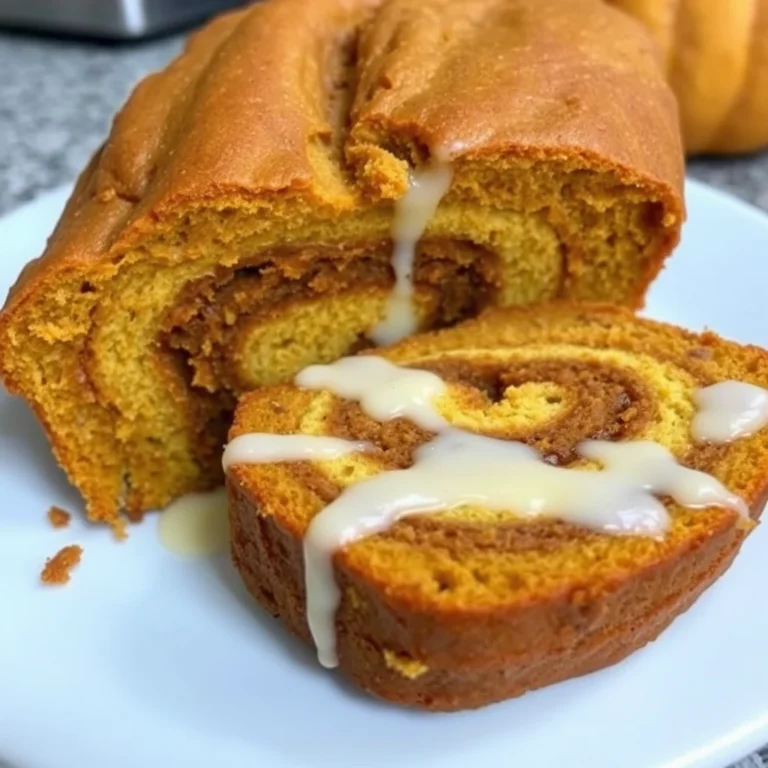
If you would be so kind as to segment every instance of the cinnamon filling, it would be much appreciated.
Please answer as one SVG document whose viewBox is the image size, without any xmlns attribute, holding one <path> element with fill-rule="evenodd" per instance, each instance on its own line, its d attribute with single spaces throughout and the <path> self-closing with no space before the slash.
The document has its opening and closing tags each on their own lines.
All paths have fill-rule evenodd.
<svg viewBox="0 0 768 768">
<path fill-rule="evenodd" d="M 193 373 L 193 384 L 210 392 L 225 388 L 237 393 L 250 388 L 233 363 L 231 351 L 244 327 L 252 324 L 265 323 L 291 309 L 291 304 L 304 302 L 313 298 L 328 298 L 350 292 L 363 296 L 373 290 L 390 291 L 393 280 L 389 241 L 383 240 L 375 243 L 324 247 L 319 254 L 317 247 L 278 248 L 265 252 L 254 262 L 245 261 L 234 268 L 219 267 L 215 274 L 187 285 L 167 314 L 160 335 L 160 343 L 170 349 L 182 351 Z M 499 278 L 499 268 L 496 255 L 474 243 L 435 238 L 420 243 L 414 278 L 417 294 L 428 309 L 423 329 L 443 327 L 475 315 L 492 301 Z M 345 353 L 373 345 L 365 332 L 356 346 Z M 296 338 L 293 343 L 302 344 L 302 339 Z"/>
<path fill-rule="evenodd" d="M 349 344 L 334 351 L 329 360 L 373 346 L 368 334 L 373 328 L 360 323 L 360 307 L 379 295 L 383 307 L 394 280 L 391 262 L 391 243 L 384 239 L 375 243 L 316 247 L 303 246 L 275 248 L 260 254 L 258 259 L 244 260 L 234 268 L 218 267 L 214 274 L 188 284 L 166 314 L 158 339 L 165 365 L 180 373 L 189 386 L 196 412 L 190 427 L 193 431 L 190 441 L 199 464 L 219 474 L 217 455 L 224 443 L 238 395 L 261 384 L 266 366 L 252 355 L 256 334 L 281 322 L 286 322 L 317 299 L 319 315 L 337 302 L 348 330 Z M 419 244 L 414 276 L 416 300 L 422 311 L 421 321 L 424 329 L 444 327 L 473 316 L 492 302 L 500 278 L 497 255 L 472 243 L 432 237 Z M 313 352 L 316 341 L 298 330 L 267 352 L 275 358 L 300 355 L 303 349 L 312 351 L 307 362 L 322 360 L 322 354 Z M 288 379 L 307 363 L 282 370 L 278 359 L 272 368 L 280 371 L 282 380 Z"/>
<path fill-rule="evenodd" d="M 499 362 L 489 355 L 486 359 L 473 356 L 471 360 L 457 357 L 412 366 L 433 372 L 448 383 L 461 385 L 462 409 L 483 411 L 506 399 L 508 390 L 527 384 L 554 384 L 557 392 L 546 396 L 549 405 L 560 406 L 548 421 L 538 421 L 526 430 L 499 419 L 494 428 L 483 430 L 488 436 L 522 442 L 538 450 L 550 464 L 565 465 L 577 460 L 575 446 L 583 440 L 616 440 L 629 439 L 642 430 L 653 416 L 654 405 L 646 384 L 632 371 L 588 362 L 541 359 L 516 363 Z M 328 422 L 329 432 L 344 439 L 369 441 L 381 450 L 385 464 L 390 468 L 404 468 L 411 465 L 414 451 L 430 438 L 429 434 L 409 421 L 401 419 L 382 423 L 372 421 L 355 402 L 341 400 L 335 403 Z"/>
</svg>

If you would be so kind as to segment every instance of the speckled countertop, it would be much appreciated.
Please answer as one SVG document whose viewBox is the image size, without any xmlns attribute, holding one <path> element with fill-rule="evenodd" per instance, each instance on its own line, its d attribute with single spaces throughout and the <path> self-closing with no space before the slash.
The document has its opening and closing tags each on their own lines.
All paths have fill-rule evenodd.
<svg viewBox="0 0 768 768">
<path fill-rule="evenodd" d="M 147 72 L 160 68 L 181 46 L 179 37 L 130 46 L 106 46 L 0 35 L 0 144 L 0 213 L 36 196 L 40 192 L 73 179 L 105 135 L 112 115 L 137 80 Z M 691 163 L 690 172 L 693 176 L 730 191 L 768 210 L 768 152 L 758 156 L 725 160 L 698 160 Z"/>
<path fill-rule="evenodd" d="M 182 46 L 180 37 L 129 46 L 106 46 L 0 34 L 0 193 L 0 214 L 47 190 L 74 179 L 106 134 L 112 116 L 135 82 L 145 74 L 161 67 Z M 738 195 L 768 211 L 768 152 L 757 156 L 725 160 L 697 160 L 690 164 L 690 175 Z M 763 768 L 763 760 L 754 756 L 739 764 L 739 768 Z M 768 761 L 768 750 L 763 759 Z"/>
<path fill-rule="evenodd" d="M 105 136 L 113 115 L 137 80 L 147 73 L 163 66 L 179 49 L 181 41 L 175 38 L 131 46 L 106 46 L 13 36 L 0 34 L 0 141 L 0 213 L 34 197 L 41 192 L 74 179 Z"/>
</svg>

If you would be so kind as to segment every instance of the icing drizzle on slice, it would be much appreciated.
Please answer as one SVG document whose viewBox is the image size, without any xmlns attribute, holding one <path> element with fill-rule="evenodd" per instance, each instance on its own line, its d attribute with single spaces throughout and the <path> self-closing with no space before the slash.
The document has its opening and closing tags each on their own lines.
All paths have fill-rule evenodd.
<svg viewBox="0 0 768 768">
<path fill-rule="evenodd" d="M 602 465 L 598 471 L 553 466 L 545 462 L 537 451 L 523 443 L 487 437 L 453 428 L 435 407 L 447 385 L 433 373 L 400 367 L 380 357 L 360 356 L 306 369 L 297 376 L 296 383 L 308 389 L 326 390 L 358 402 L 367 415 L 380 422 L 403 416 L 438 435 L 416 452 L 414 464 L 408 469 L 384 472 L 348 487 L 313 519 L 304 538 L 305 573 L 308 621 L 322 665 L 336 667 L 335 614 L 340 598 L 333 571 L 333 553 L 346 545 L 386 529 L 404 516 L 470 505 L 517 514 L 524 517 L 551 516 L 611 534 L 661 536 L 669 525 L 669 515 L 657 495 L 666 495 L 686 507 L 723 506 L 745 516 L 749 513 L 744 502 L 712 476 L 681 466 L 667 449 L 655 442 L 626 442 L 586 441 L 577 446 L 578 454 Z M 238 450 L 227 448 L 227 464 L 243 461 L 281 461 L 305 458 L 327 439 L 342 453 L 366 449 L 364 444 L 296 434 L 294 442 L 286 442 L 283 436 L 245 435 L 232 442 Z M 259 440 L 259 450 L 240 450 L 253 438 Z"/>
<path fill-rule="evenodd" d="M 300 372 L 294 380 L 297 385 L 309 390 L 328 390 L 341 397 L 359 402 L 365 413 L 377 422 L 384 422 L 400 417 L 407 418 L 426 430 L 438 431 L 449 426 L 445 419 L 434 409 L 433 400 L 446 392 L 446 384 L 440 377 L 431 372 L 399 367 L 383 358 L 371 355 L 343 358 L 330 365 L 312 365 Z"/>
<path fill-rule="evenodd" d="M 748 437 L 768 425 L 768 390 L 748 383 L 737 381 L 724 381 L 698 390 L 695 394 L 694 398 L 699 410 L 693 421 L 692 432 L 694 439 L 700 442 L 727 443 L 739 438 Z"/>
<path fill-rule="evenodd" d="M 371 450 L 372 445 L 359 441 L 348 441 L 340 438 L 309 435 L 281 435 L 255 433 L 242 435 L 233 439 L 225 448 L 222 462 L 225 472 L 232 464 L 245 463 L 269 463 L 285 461 L 311 460 L 316 461 L 336 459 L 351 453 Z"/>
</svg>

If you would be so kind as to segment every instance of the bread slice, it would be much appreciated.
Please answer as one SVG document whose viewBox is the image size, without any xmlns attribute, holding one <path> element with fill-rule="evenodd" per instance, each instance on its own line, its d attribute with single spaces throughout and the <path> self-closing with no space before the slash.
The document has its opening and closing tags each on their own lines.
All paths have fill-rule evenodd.
<svg viewBox="0 0 768 768">
<path fill-rule="evenodd" d="M 608 535 L 553 519 L 516 517 L 473 507 L 403 518 L 387 531 L 337 550 L 332 563 L 342 598 L 335 618 L 340 670 L 371 694 L 402 704 L 442 711 L 476 707 L 615 663 L 654 638 L 730 565 L 752 524 L 720 506 L 693 510 L 665 501 L 673 525 L 662 539 Z M 523 309 L 492 310 L 453 329 L 422 335 L 377 352 L 395 363 L 435 371 L 449 383 L 448 397 L 440 400 L 440 412 L 457 427 L 536 446 L 551 463 L 569 467 L 576 459 L 574 448 L 583 439 L 653 440 L 669 448 L 682 464 L 711 474 L 745 500 L 755 521 L 768 496 L 768 429 L 727 445 L 693 443 L 691 436 L 695 388 L 734 378 L 768 388 L 768 352 L 638 318 L 622 308 L 554 303 Z M 268 387 L 245 396 L 238 407 L 231 438 L 251 432 L 326 435 L 373 442 L 379 451 L 320 463 L 236 464 L 228 470 L 232 556 L 247 588 L 264 609 L 281 618 L 290 631 L 310 641 L 306 615 L 302 540 L 311 520 L 352 483 L 381 471 L 409 466 L 414 450 L 431 436 L 403 418 L 380 425 L 367 417 L 356 403 L 288 384 Z"/>
<path fill-rule="evenodd" d="M 221 481 L 220 452 L 237 395 L 253 387 L 288 379 L 300 368 L 363 348 L 383 314 L 393 282 L 391 231 L 394 201 L 405 194 L 411 173 L 439 160 L 453 168 L 453 183 L 416 250 L 415 301 L 422 328 L 451 324 L 491 304 L 514 304 L 561 296 L 637 305 L 679 236 L 682 219 L 682 157 L 675 104 L 654 59 L 650 40 L 636 22 L 594 0 L 271 0 L 218 19 L 192 38 L 184 53 L 167 69 L 142 81 L 115 120 L 111 135 L 83 174 L 43 257 L 24 270 L 0 317 L 0 373 L 8 389 L 27 398 L 45 424 L 60 463 L 85 496 L 92 519 L 114 521 L 122 508 L 134 517 L 185 492 L 210 487 Z"/>
</svg>

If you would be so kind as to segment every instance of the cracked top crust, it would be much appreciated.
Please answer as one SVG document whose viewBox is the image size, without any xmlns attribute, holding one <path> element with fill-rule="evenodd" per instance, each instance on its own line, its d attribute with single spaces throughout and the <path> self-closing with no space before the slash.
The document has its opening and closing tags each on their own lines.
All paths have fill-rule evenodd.
<svg viewBox="0 0 768 768">
<path fill-rule="evenodd" d="M 652 42 L 634 21 L 595 0 L 301 0 L 274 0 L 220 17 L 192 37 L 183 53 L 167 68 L 141 82 L 115 120 L 110 136 L 85 170 L 43 257 L 27 266 L 9 296 L 6 310 L 21 302 L 41 280 L 48 283 L 69 272 L 98 267 L 105 277 L 116 270 L 122 253 L 160 237 L 193 210 L 226 208 L 248 200 L 278 205 L 287 198 L 299 198 L 305 206 L 344 212 L 376 199 L 399 197 L 406 188 L 408 167 L 439 151 L 454 161 L 515 155 L 535 160 L 577 157 L 616 173 L 626 183 L 638 178 L 655 183 L 659 197 L 678 210 L 683 173 L 675 105 L 656 62 Z"/>
</svg>

